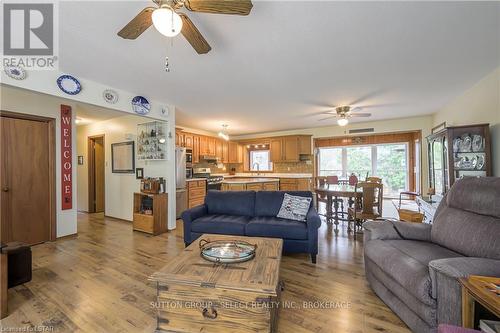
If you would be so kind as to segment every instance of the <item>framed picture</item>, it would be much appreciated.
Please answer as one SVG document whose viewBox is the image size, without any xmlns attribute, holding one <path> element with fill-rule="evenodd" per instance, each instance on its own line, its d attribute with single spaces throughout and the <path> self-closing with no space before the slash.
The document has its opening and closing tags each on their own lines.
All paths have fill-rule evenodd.
<svg viewBox="0 0 500 333">
<path fill-rule="evenodd" d="M 136 179 L 143 179 L 144 177 L 144 169 L 142 168 L 137 168 L 135 169 L 136 171 Z"/>
<path fill-rule="evenodd" d="M 135 158 L 134 141 L 129 141 L 125 142 L 111 144 L 112 164 L 112 173 L 135 173 Z"/>
<path fill-rule="evenodd" d="M 83 156 L 78 156 L 78 165 L 82 165 L 84 164 L 84 160 Z"/>
</svg>

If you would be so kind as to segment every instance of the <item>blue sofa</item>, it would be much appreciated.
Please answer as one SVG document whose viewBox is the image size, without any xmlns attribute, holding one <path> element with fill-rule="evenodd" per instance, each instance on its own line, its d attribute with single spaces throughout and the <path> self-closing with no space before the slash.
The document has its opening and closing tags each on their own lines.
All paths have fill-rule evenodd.
<svg viewBox="0 0 500 333">
<path fill-rule="evenodd" d="M 316 256 L 318 252 L 318 229 L 321 225 L 321 221 L 313 206 L 312 201 L 305 222 L 284 219 L 276 217 L 280 209 L 285 193 L 298 196 L 312 197 L 312 193 L 305 191 L 292 192 L 272 191 L 235 191 L 227 192 L 211 190 L 207 193 L 204 204 L 185 211 L 182 215 L 184 223 L 184 241 L 187 246 L 204 233 L 236 235 L 258 237 L 283 238 L 283 252 L 288 253 L 310 253 L 312 263 L 316 263 Z"/>
</svg>

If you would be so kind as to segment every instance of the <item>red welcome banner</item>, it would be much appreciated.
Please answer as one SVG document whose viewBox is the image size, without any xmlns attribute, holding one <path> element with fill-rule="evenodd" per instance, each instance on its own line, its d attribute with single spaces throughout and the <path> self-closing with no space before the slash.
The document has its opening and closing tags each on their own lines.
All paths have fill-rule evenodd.
<svg viewBox="0 0 500 333">
<path fill-rule="evenodd" d="M 61 105 L 61 172 L 62 206 L 62 210 L 72 209 L 72 111 L 70 106 L 65 105 Z"/>
</svg>

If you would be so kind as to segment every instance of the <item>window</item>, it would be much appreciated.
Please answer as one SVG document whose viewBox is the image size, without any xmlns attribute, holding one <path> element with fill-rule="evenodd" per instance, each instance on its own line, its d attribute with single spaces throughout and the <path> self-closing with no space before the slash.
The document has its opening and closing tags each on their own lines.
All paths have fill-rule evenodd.
<svg viewBox="0 0 500 333">
<path fill-rule="evenodd" d="M 389 197 L 397 197 L 401 191 L 407 190 L 409 186 L 408 161 L 408 146 L 404 143 L 398 143 L 396 144 L 387 144 L 363 146 L 336 147 L 322 148 L 319 149 L 318 164 L 318 175 L 323 176 L 336 175 L 342 178 L 346 178 L 350 175 L 354 173 L 360 180 L 364 180 L 368 176 L 376 176 L 382 178 L 384 185 L 384 196 Z"/>
<path fill-rule="evenodd" d="M 272 164 L 270 161 L 270 151 L 268 150 L 254 150 L 250 151 L 250 171 L 272 171 Z"/>
</svg>

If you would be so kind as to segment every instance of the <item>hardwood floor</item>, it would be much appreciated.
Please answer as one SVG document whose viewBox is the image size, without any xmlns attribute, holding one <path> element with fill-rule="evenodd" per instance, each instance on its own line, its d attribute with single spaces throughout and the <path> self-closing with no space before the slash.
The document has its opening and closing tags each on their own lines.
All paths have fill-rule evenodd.
<svg viewBox="0 0 500 333">
<path fill-rule="evenodd" d="M 9 316 L 0 321 L 1 329 L 44 326 L 55 332 L 153 332 L 156 326 L 156 315 L 151 305 L 156 295 L 154 285 L 146 279 L 183 250 L 182 222 L 178 221 L 178 227 L 175 231 L 155 237 L 132 231 L 131 223 L 104 217 L 100 214 L 78 214 L 78 237 L 60 240 L 33 247 L 33 281 L 9 290 Z M 281 308 L 279 317 L 278 332 L 410 332 L 391 310 L 371 291 L 364 276 L 362 241 L 353 242 L 352 236 L 348 237 L 344 227 L 336 238 L 330 226 L 323 224 L 320 230 L 318 263 L 313 265 L 306 254 L 283 256 L 281 276 L 285 283 L 282 301 L 297 308 Z M 343 308 L 302 308 L 303 302 L 342 302 Z"/>
</svg>

